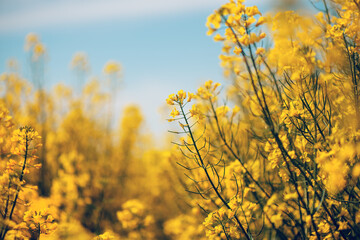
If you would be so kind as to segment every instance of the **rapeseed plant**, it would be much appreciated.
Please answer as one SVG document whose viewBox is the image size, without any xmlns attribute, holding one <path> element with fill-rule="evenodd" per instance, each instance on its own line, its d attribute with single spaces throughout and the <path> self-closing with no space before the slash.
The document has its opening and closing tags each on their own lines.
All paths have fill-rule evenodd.
<svg viewBox="0 0 360 240">
<path fill-rule="evenodd" d="M 240 1 L 230 1 L 210 15 L 207 22 L 208 34 L 214 34 L 214 40 L 224 42 L 223 52 L 220 56 L 225 75 L 232 83 L 227 95 L 235 106 L 233 112 L 228 105 L 221 105 L 211 81 L 199 88 L 194 104 L 187 113 L 180 93 L 171 96 L 166 100 L 168 104 L 176 103 L 171 114 L 171 121 L 179 121 L 182 131 L 187 136 L 178 145 L 183 155 L 180 165 L 187 171 L 188 181 L 193 183 L 188 190 L 198 196 L 198 206 L 206 217 L 203 222 L 208 239 L 357 239 L 360 233 L 359 222 L 359 184 L 357 170 L 359 164 L 359 100 L 358 81 L 359 75 L 357 41 L 359 8 L 355 1 L 333 1 L 330 10 L 327 1 L 323 1 L 325 10 L 314 17 L 301 16 L 292 11 L 280 12 L 274 15 L 262 16 L 257 7 L 247 7 Z M 273 44 L 267 48 L 264 41 L 272 38 Z M 195 119 L 196 115 L 204 116 L 204 120 Z M 268 36 L 263 32 L 264 23 L 267 28 Z"/>
</svg>

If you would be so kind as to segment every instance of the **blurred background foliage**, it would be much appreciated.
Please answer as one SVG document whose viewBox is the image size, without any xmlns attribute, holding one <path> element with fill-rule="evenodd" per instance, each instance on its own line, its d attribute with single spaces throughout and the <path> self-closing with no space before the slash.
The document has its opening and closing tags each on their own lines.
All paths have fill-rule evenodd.
<svg viewBox="0 0 360 240">
<path fill-rule="evenodd" d="M 185 200 L 190 197 L 181 189 L 182 175 L 171 161 L 171 144 L 161 150 L 155 147 L 154 140 L 144 127 L 144 118 L 139 107 L 131 104 L 125 108 L 119 121 L 114 121 L 113 110 L 114 89 L 121 79 L 121 64 L 111 61 L 104 66 L 106 87 L 102 86 L 100 80 L 85 78 L 88 65 L 85 54 L 75 54 L 71 66 L 79 81 L 79 89 L 74 90 L 62 84 L 58 84 L 50 91 L 44 91 L 43 86 L 44 82 L 43 73 L 47 52 L 36 34 L 29 34 L 26 38 L 26 49 L 30 60 L 32 75 L 31 82 L 23 78 L 16 72 L 16 61 L 8 61 L 10 71 L 1 75 L 1 122 L 2 126 L 1 143 L 7 145 L 12 136 L 11 132 L 21 126 L 32 126 L 41 136 L 37 154 L 38 168 L 26 166 L 29 171 L 24 174 L 24 181 L 18 188 L 20 195 L 14 214 L 11 218 L 12 223 L 1 222 L 9 227 L 7 237 L 12 236 L 13 229 L 18 229 L 23 215 L 32 211 L 51 211 L 52 220 L 50 224 L 58 224 L 55 233 L 40 239 L 89 239 L 108 230 L 116 233 L 116 235 L 133 239 L 157 239 L 168 238 L 162 227 L 169 220 L 190 209 Z M 12 175 L 9 171 L 8 158 L 12 158 L 11 147 L 2 146 L 1 172 L 15 179 L 19 177 L 18 171 Z M 7 200 L 8 186 L 2 184 L 2 214 Z M 29 186 L 33 186 L 29 206 L 25 204 Z M 23 229 L 23 237 L 37 237 Z M 17 154 L 20 160 L 25 155 Z M 41 228 L 41 233 L 50 233 Z"/>
</svg>

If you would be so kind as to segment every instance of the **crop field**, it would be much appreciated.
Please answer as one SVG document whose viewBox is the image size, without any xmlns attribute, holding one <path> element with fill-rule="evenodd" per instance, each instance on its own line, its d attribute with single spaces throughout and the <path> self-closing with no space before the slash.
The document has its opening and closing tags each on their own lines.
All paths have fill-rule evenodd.
<svg viewBox="0 0 360 240">
<path fill-rule="evenodd" d="M 29 33 L 24 38 L 29 73 L 27 77 L 22 75 L 17 60 L 9 59 L 5 72 L 0 74 L 0 240 L 47 240 L 173 239 L 177 240 L 208 239 L 282 239 L 360 239 L 360 0 L 324 0 L 313 2 L 308 12 L 278 8 L 274 11 L 264 12 L 250 1 L 229 0 L 220 5 L 204 20 L 209 42 L 214 41 L 221 47 L 218 53 L 224 81 L 216 79 L 203 81 L 194 91 L 185 86 L 175 91 L 170 90 L 162 104 L 167 131 L 163 145 L 151 134 L 141 107 L 136 104 L 128 104 L 119 112 L 116 104 L 117 90 L 126 80 L 126 69 L 119 61 L 108 61 L 102 69 L 103 79 L 87 77 L 90 66 L 88 56 L 80 51 L 73 56 L 70 66 L 76 83 L 71 87 L 59 82 L 52 88 L 47 87 L 46 63 L 52 48 L 43 43 L 39 34 Z M 150 99 L 145 100 L 150 104 L 157 104 Z"/>
</svg>

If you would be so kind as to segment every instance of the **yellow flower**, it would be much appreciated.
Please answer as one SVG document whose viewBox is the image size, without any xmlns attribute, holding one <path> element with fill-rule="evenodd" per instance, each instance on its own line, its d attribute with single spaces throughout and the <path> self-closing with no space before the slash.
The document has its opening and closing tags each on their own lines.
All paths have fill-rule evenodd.
<svg viewBox="0 0 360 240">
<path fill-rule="evenodd" d="M 220 86 L 222 85 L 219 83 L 215 83 L 213 87 L 213 91 L 214 91 Z"/>
<path fill-rule="evenodd" d="M 216 30 L 216 29 L 209 27 L 209 31 L 208 29 L 207 34 L 208 36 L 213 34 Z"/>
<path fill-rule="evenodd" d="M 259 36 L 260 39 L 262 39 L 266 37 L 266 33 L 261 33 Z"/>
<path fill-rule="evenodd" d="M 209 28 L 214 29 L 218 29 L 220 27 L 221 23 L 221 16 L 216 12 L 214 12 L 214 13 L 210 15 L 207 19 L 206 26 Z"/>
<path fill-rule="evenodd" d="M 34 46 L 34 52 L 35 56 L 39 57 L 40 56 L 44 54 L 45 52 L 45 47 L 42 45 L 44 44 L 38 43 Z"/>
<path fill-rule="evenodd" d="M 248 27 L 256 21 L 257 20 L 253 17 L 250 17 L 249 19 L 244 22 L 244 24 L 247 28 Z"/>
<path fill-rule="evenodd" d="M 228 111 L 229 113 L 230 109 L 228 106 L 220 106 L 216 108 L 216 114 L 221 117 L 224 117 L 227 113 Z"/>
<path fill-rule="evenodd" d="M 213 41 L 220 42 L 218 41 L 223 41 L 226 39 L 219 34 L 216 34 L 213 39 L 215 40 Z"/>
<path fill-rule="evenodd" d="M 195 96 L 195 94 L 188 92 L 188 98 L 187 102 L 190 102 Z"/>
<path fill-rule="evenodd" d="M 170 105 L 174 105 L 175 98 L 175 94 L 170 94 L 168 98 L 166 100 L 167 104 Z"/>
<path fill-rule="evenodd" d="M 53 222 L 54 220 L 53 216 L 52 215 L 48 215 L 47 220 L 46 218 L 46 222 Z"/>
<path fill-rule="evenodd" d="M 174 108 L 170 114 L 170 116 L 174 118 L 180 114 L 178 110 L 175 108 Z"/>
<path fill-rule="evenodd" d="M 86 54 L 81 52 L 77 52 L 79 53 L 75 53 L 71 62 L 71 68 L 80 70 L 84 71 L 88 71 L 90 67 L 89 68 L 89 64 L 88 59 Z"/>
<path fill-rule="evenodd" d="M 259 41 L 260 40 L 258 36 L 254 33 L 252 33 L 254 32 L 250 33 L 250 39 L 249 40 L 250 44 L 252 44 Z"/>
<path fill-rule="evenodd" d="M 192 107 L 189 111 L 192 117 L 199 114 L 200 112 L 198 107 L 194 104 L 193 106 L 192 104 Z"/>
<path fill-rule="evenodd" d="M 255 26 L 257 27 L 265 23 L 266 20 L 262 15 L 258 20 Z"/>
<path fill-rule="evenodd" d="M 358 178 L 360 175 L 360 163 L 359 163 L 355 165 L 352 171 L 353 176 L 354 178 Z"/>
<path fill-rule="evenodd" d="M 213 81 L 211 80 L 209 80 L 205 82 L 205 87 L 208 89 L 210 89 L 212 85 Z"/>
<path fill-rule="evenodd" d="M 271 216 L 270 220 L 274 223 L 275 227 L 278 228 L 282 225 L 283 220 L 281 216 L 281 214 L 279 214 Z"/>
<path fill-rule="evenodd" d="M 258 55 L 262 55 L 265 51 L 265 49 L 261 47 L 259 47 L 258 49 L 257 47 L 256 54 Z"/>
<path fill-rule="evenodd" d="M 172 105 L 174 105 L 174 101 L 175 102 L 179 104 L 183 104 L 184 98 L 185 100 L 187 95 L 185 91 L 181 90 L 176 94 L 170 94 L 168 98 L 166 100 L 167 104 Z M 192 93 L 191 97 L 189 94 L 189 98 L 188 101 L 192 100 L 190 99 L 194 96 Z"/>
<path fill-rule="evenodd" d="M 240 39 L 239 38 L 240 43 L 246 46 L 248 46 L 250 43 L 250 38 L 248 34 L 243 35 Z"/>
<path fill-rule="evenodd" d="M 182 104 L 184 99 L 186 99 L 186 92 L 182 90 L 179 90 L 177 96 L 178 99 L 177 100 Z"/>
<path fill-rule="evenodd" d="M 250 17 L 254 16 L 258 14 L 261 15 L 260 11 L 259 11 L 257 6 L 253 6 L 251 7 L 246 7 L 245 12 L 249 17 Z"/>
<path fill-rule="evenodd" d="M 238 55 L 242 53 L 242 49 L 238 47 L 235 47 L 233 51 L 234 53 Z"/>
<path fill-rule="evenodd" d="M 29 33 L 26 37 L 26 42 L 33 45 L 34 44 L 38 43 L 39 41 L 39 40 L 38 36 L 34 33 Z"/>
<path fill-rule="evenodd" d="M 121 65 L 118 63 L 114 61 L 109 61 L 104 67 L 104 71 L 105 73 L 111 75 L 109 74 L 114 74 L 120 72 L 121 68 Z"/>
<path fill-rule="evenodd" d="M 233 117 L 241 110 L 240 107 L 239 107 L 236 105 L 235 105 L 232 111 L 232 117 Z"/>
<path fill-rule="evenodd" d="M 289 193 L 284 195 L 284 200 L 287 201 L 291 199 L 297 199 L 298 197 L 297 193 L 295 190 L 293 193 Z"/>
<path fill-rule="evenodd" d="M 25 43 L 25 50 L 28 51 L 34 46 L 38 43 L 39 43 L 39 37 L 34 33 L 30 33 L 26 36 Z"/>
</svg>

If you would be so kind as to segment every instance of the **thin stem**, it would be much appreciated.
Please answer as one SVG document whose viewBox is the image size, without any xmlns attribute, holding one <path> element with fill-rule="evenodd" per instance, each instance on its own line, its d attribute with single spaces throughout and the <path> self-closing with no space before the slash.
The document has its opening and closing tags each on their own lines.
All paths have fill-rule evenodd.
<svg viewBox="0 0 360 240">
<path fill-rule="evenodd" d="M 231 208 L 215 186 L 209 174 L 207 169 L 204 164 L 203 158 L 198 148 L 189 123 L 184 111 L 183 107 L 181 103 L 179 103 L 180 109 L 186 123 L 186 127 L 188 128 L 189 135 L 193 143 L 193 145 L 196 151 L 196 153 L 199 159 L 203 169 L 205 173 L 207 178 L 216 194 L 221 201 L 228 209 L 232 210 Z M 241 230 L 244 234 L 248 240 L 252 240 L 251 239 L 245 229 L 236 215 L 234 215 L 234 217 Z"/>
</svg>

